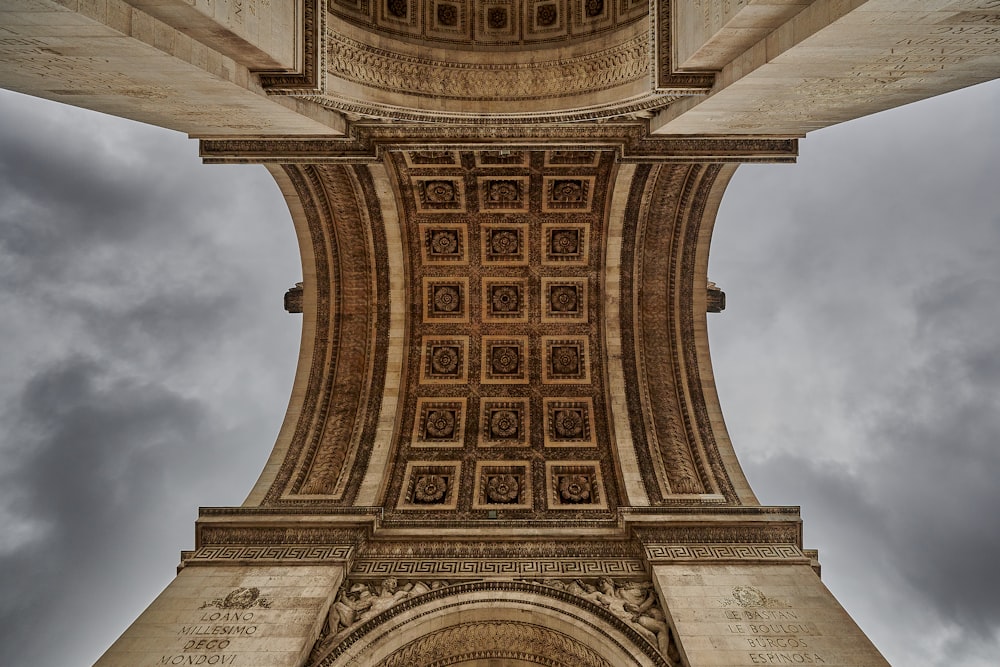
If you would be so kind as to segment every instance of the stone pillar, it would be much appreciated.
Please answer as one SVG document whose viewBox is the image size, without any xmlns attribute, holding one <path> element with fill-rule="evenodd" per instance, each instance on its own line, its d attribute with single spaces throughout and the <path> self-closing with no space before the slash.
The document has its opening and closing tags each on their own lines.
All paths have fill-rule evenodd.
<svg viewBox="0 0 1000 667">
<path fill-rule="evenodd" d="M 253 136 L 340 135 L 346 128 L 344 118 L 320 105 L 297 97 L 268 94 L 259 72 L 277 70 L 272 79 L 306 78 L 305 50 L 295 45 L 303 40 L 301 22 L 286 16 L 296 3 L 246 1 L 211 4 L 204 1 L 164 0 L 4 0 L 0 17 L 3 27 L 0 42 L 0 87 L 199 136 Z M 255 9 L 271 8 L 255 22 L 241 21 L 252 5 Z"/>
<path fill-rule="evenodd" d="M 284 667 L 297 667 L 304 662 L 323 626 L 334 595 L 345 575 L 344 563 L 299 565 L 281 563 L 265 565 L 213 564 L 187 566 L 96 663 L 97 667 L 148 667 L 166 665 L 218 665 Z"/>
<path fill-rule="evenodd" d="M 725 4 L 700 2 L 674 3 L 659 0 L 655 5 L 662 28 L 658 38 L 662 61 L 668 57 L 663 51 L 673 46 L 671 68 L 689 73 L 714 73 L 714 84 L 707 96 L 692 96 L 666 107 L 649 124 L 655 134 L 784 134 L 792 136 L 1000 77 L 1000 1 L 990 0 L 736 0 Z M 664 21 L 672 7 L 678 8 L 677 21 Z"/>
<path fill-rule="evenodd" d="M 809 564 L 793 558 L 785 562 L 725 562 L 698 560 L 653 563 L 652 567 L 655 583 L 687 664 L 691 667 L 737 667 L 796 664 L 853 667 L 887 667 L 888 663 L 825 586 Z"/>
</svg>

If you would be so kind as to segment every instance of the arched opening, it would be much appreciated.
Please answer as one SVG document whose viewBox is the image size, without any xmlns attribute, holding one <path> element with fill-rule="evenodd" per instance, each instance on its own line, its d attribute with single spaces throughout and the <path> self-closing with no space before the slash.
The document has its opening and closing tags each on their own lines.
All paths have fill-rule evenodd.
<svg viewBox="0 0 1000 667">
<path fill-rule="evenodd" d="M 637 629 L 595 603 L 558 589 L 533 583 L 505 581 L 481 581 L 443 587 L 407 600 L 366 621 L 315 655 L 309 664 L 313 667 L 336 667 L 361 664 L 388 667 L 442 666 L 543 665 L 550 667 L 673 667 Z"/>
</svg>

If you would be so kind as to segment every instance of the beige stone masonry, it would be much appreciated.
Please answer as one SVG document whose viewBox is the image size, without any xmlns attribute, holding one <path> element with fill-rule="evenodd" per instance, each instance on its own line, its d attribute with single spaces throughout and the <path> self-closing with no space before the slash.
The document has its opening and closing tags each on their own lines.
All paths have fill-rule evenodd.
<svg viewBox="0 0 1000 667">
<path fill-rule="evenodd" d="M 686 661 L 692 667 L 746 667 L 754 665 L 807 664 L 848 667 L 886 667 L 888 663 L 840 605 L 808 564 L 702 563 L 654 564 L 652 570 L 668 617 L 676 633 Z"/>
<path fill-rule="evenodd" d="M 4 0 L 0 15 L 0 87 L 188 133 L 200 137 L 244 135 L 340 135 L 344 130 L 342 117 L 304 99 L 265 95 L 257 76 L 245 64 L 121 0 Z M 250 57 L 249 66 L 261 64 Z M 232 44 L 232 40 L 219 40 L 224 44 Z M 294 43 L 294 34 L 286 38 Z"/>
<path fill-rule="evenodd" d="M 689 2 L 675 2 L 672 6 L 674 30 L 672 44 L 673 68 L 678 71 L 710 71 L 720 69 L 741 53 L 810 4 L 814 0 L 732 0 L 726 3 L 715 0 L 693 0 Z"/>
<path fill-rule="evenodd" d="M 795 135 L 1000 77 L 1000 3 L 990 0 L 817 0 L 721 67 L 711 94 L 706 98 L 688 98 L 670 106 L 651 121 L 651 129 L 658 134 L 782 134 Z"/>
<path fill-rule="evenodd" d="M 302 664 L 320 632 L 333 597 L 344 576 L 344 569 L 340 564 L 309 566 L 293 565 L 249 566 L 231 565 L 186 567 L 96 663 L 96 667 L 141 667 L 167 665 L 235 665 L 239 667 L 297 667 Z"/>
<path fill-rule="evenodd" d="M 297 33 L 301 28 L 302 0 L 236 0 L 232 2 L 212 0 L 124 0 L 129 4 L 143 11 L 201 42 L 214 44 L 220 51 L 255 70 L 293 70 L 300 66 L 300 56 L 296 47 L 301 38 Z"/>
</svg>

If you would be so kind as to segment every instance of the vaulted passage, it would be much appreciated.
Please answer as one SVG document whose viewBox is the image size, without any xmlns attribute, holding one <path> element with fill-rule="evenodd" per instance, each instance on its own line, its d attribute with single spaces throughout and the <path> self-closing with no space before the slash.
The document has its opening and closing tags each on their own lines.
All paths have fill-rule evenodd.
<svg viewBox="0 0 1000 667">
<path fill-rule="evenodd" d="M 798 508 L 760 506 L 740 469 L 716 396 L 706 329 L 707 314 L 724 309 L 725 295 L 707 279 L 708 249 L 721 196 L 738 163 L 793 162 L 805 131 L 1000 75 L 995 2 L 901 3 L 890 0 L 683 2 L 664 0 L 139 0 L 9 0 L 0 15 L 0 83 L 18 90 L 183 131 L 200 139 L 205 162 L 265 164 L 283 191 L 299 238 L 303 276 L 285 302 L 302 316 L 303 334 L 295 385 L 272 455 L 242 507 L 201 508 L 193 549 L 184 551 L 178 577 L 104 656 L 99 665 L 550 665 L 886 665 L 885 661 L 819 580 L 818 555 L 804 548 Z"/>
<path fill-rule="evenodd" d="M 277 474 L 258 483 L 266 503 L 283 505 L 305 501 L 383 507 L 384 521 L 569 518 L 615 521 L 619 506 L 754 501 L 733 457 L 725 432 L 710 418 L 716 398 L 702 386 L 699 370 L 710 362 L 698 353 L 709 296 L 702 249 L 722 187 L 732 170 L 700 165 L 621 165 L 614 150 L 596 150 L 392 151 L 379 167 L 318 166 L 285 170 L 305 215 L 298 222 L 311 239 L 303 262 L 315 268 L 315 278 L 305 280 L 304 302 L 316 304 L 313 345 L 302 348 L 308 385 Z"/>
</svg>

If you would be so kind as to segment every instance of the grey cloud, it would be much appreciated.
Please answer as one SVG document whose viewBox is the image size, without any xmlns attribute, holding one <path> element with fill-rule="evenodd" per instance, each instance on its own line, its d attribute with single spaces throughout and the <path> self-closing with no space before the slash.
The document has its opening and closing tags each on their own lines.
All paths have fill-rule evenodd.
<svg viewBox="0 0 1000 667">
<path fill-rule="evenodd" d="M 742 166 L 727 194 L 713 247 L 712 276 L 730 295 L 727 312 L 710 320 L 717 379 L 733 440 L 758 494 L 764 502 L 803 505 L 807 547 L 820 547 L 826 581 L 896 665 L 988 665 L 997 651 L 998 603 L 989 597 L 990 563 L 997 558 L 997 374 L 997 189 L 994 184 L 1000 139 L 994 129 L 1000 85 L 968 97 L 925 103 L 953 123 L 937 127 L 913 110 L 899 110 L 889 127 L 872 118 L 806 138 L 799 166 Z M 263 192 L 267 176 L 232 167 L 195 168 L 194 142 L 174 143 L 146 129 L 29 110 L 18 101 L 0 125 L 0 254 L 0 301 L 16 314 L 0 322 L 4 405 L 0 507 L 22 522 L 23 545 L 0 556 L 4 657 L 26 665 L 86 664 L 96 658 L 169 580 L 180 548 L 190 546 L 196 504 L 238 504 L 262 466 L 288 396 L 300 321 L 280 312 L 280 292 L 299 278 L 287 216 L 275 191 Z M 905 153 L 918 142 L 930 153 Z"/>
<path fill-rule="evenodd" d="M 0 481 L 0 500 L 23 520 L 38 525 L 40 535 L 0 557 L 0 585 L 6 602 L 0 608 L 0 643 L 5 647 L 5 658 L 19 664 L 39 664 L 59 653 L 60 646 L 38 644 L 37 627 L 63 606 L 83 613 L 87 608 L 85 594 L 94 582 L 112 588 L 129 576 L 115 572 L 122 562 L 117 553 L 141 530 L 143 517 L 159 514 L 166 519 L 172 512 L 164 509 L 172 492 L 163 473 L 172 460 L 192 457 L 192 451 L 210 438 L 203 407 L 144 380 L 115 377 L 107 367 L 92 359 L 69 357 L 41 370 L 24 387 L 19 398 L 5 416 L 5 439 L 19 451 L 17 456 L 7 458 Z M 94 622 L 82 616 L 76 622 L 84 626 Z"/>
<path fill-rule="evenodd" d="M 196 143 L 157 129 L 43 104 L 0 91 L 0 303 L 3 307 L 0 400 L 0 527 L 6 538 L 0 546 L 0 642 L 5 661 L 35 665 L 92 664 L 172 577 L 180 549 L 191 547 L 197 505 L 238 505 L 262 467 L 281 421 L 295 365 L 300 320 L 281 311 L 281 295 L 300 275 L 288 213 L 270 177 L 259 167 L 204 167 L 198 164 Z"/>
<path fill-rule="evenodd" d="M 983 639 L 992 636 L 1000 625 L 1000 605 L 990 587 L 983 584 L 994 577 L 996 560 L 1000 553 L 1000 485 L 1000 337 L 995 336 L 995 311 L 981 306 L 996 301 L 996 281 L 963 281 L 955 278 L 916 303 L 920 339 L 937 351 L 911 374 L 892 411 L 888 411 L 872 431 L 873 437 L 893 443 L 889 454 L 872 473 L 874 478 L 885 480 L 878 485 L 883 503 L 902 504 L 908 511 L 895 513 L 888 535 L 898 551 L 898 565 L 915 588 L 924 592 L 937 609 Z"/>
<path fill-rule="evenodd" d="M 85 523 L 105 523 L 112 513 L 143 506 L 159 476 L 158 467 L 170 456 L 181 456 L 198 440 L 205 416 L 201 407 L 156 385 L 131 378 L 115 378 L 95 360 L 71 357 L 39 373 L 26 384 L 19 405 L 19 419 L 13 434 L 23 437 L 30 452 L 16 474 L 17 484 L 29 490 L 26 511 L 37 514 L 49 523 L 63 522 L 55 535 L 71 535 Z"/>
<path fill-rule="evenodd" d="M 727 312 L 710 320 L 716 376 L 730 432 L 756 491 L 765 502 L 802 505 L 807 546 L 820 547 L 825 579 L 846 607 L 863 615 L 862 626 L 896 665 L 991 665 L 1000 649 L 1000 603 L 992 592 L 1000 549 L 1000 347 L 996 321 L 1000 302 L 1000 192 L 995 184 L 1000 137 L 994 130 L 1000 85 L 994 84 L 852 123 L 853 140 L 847 126 L 818 132 L 803 140 L 801 164 L 794 167 L 741 166 L 725 198 L 715 236 L 710 274 L 729 296 Z"/>
</svg>

